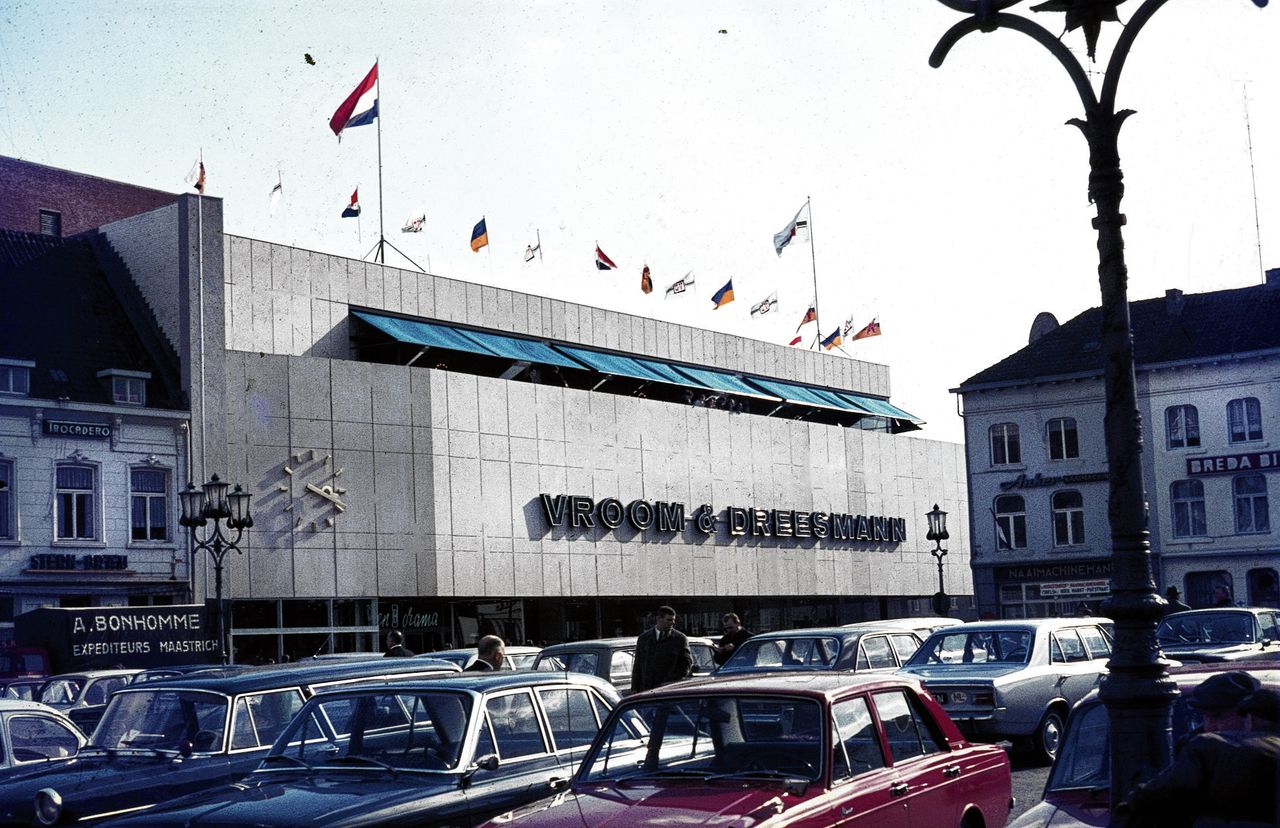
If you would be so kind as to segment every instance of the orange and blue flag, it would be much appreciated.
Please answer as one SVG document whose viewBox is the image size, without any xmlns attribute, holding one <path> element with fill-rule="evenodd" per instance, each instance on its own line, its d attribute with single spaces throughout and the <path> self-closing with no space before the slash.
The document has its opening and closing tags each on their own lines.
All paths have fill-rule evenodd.
<svg viewBox="0 0 1280 828">
<path fill-rule="evenodd" d="M 725 285 L 714 294 L 711 298 L 715 309 L 734 301 L 734 293 L 731 278 Z"/>
<path fill-rule="evenodd" d="M 877 318 L 873 320 L 851 338 L 855 341 L 874 336 L 881 336 L 881 329 Z"/>
<path fill-rule="evenodd" d="M 822 340 L 821 345 L 825 350 L 829 350 L 842 344 L 841 330 L 838 325 L 832 334 Z"/>
<path fill-rule="evenodd" d="M 473 229 L 470 246 L 473 252 L 477 252 L 483 247 L 488 246 L 489 242 L 487 235 L 487 230 L 486 221 L 484 217 L 477 223 Z"/>
</svg>

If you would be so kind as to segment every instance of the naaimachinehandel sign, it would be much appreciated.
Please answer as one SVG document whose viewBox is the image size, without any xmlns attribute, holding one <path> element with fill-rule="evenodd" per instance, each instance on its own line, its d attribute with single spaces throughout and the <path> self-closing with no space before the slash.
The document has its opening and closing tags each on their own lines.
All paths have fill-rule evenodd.
<svg viewBox="0 0 1280 828">
<path fill-rule="evenodd" d="M 637 500 L 625 504 L 616 498 L 593 499 L 585 496 L 542 494 L 538 497 L 548 525 L 558 528 L 591 529 L 600 526 L 610 530 L 626 525 L 638 531 L 651 530 L 668 533 L 683 532 L 687 526 L 704 535 L 714 535 L 718 523 L 722 523 L 731 536 L 758 538 L 808 538 L 852 542 L 898 544 L 907 539 L 906 522 L 902 517 L 874 516 L 795 510 L 727 507 L 718 514 L 710 504 L 703 504 L 686 513 L 685 503 Z"/>
</svg>

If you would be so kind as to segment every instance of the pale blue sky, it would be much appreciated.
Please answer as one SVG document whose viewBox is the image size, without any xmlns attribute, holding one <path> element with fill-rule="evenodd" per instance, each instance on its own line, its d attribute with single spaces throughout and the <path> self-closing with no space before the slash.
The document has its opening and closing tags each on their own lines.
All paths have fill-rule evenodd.
<svg viewBox="0 0 1280 828">
<path fill-rule="evenodd" d="M 939 71 L 926 64 L 936 39 L 961 16 L 932 0 L 846 0 L 830 3 L 676 2 L 169 2 L 49 3 L 9 0 L 0 9 L 0 153 L 175 192 L 202 147 L 212 194 L 225 198 L 227 232 L 360 258 L 377 240 L 376 128 L 353 129 L 336 142 L 326 120 L 380 56 L 386 227 L 391 241 L 434 273 L 780 342 L 787 342 L 813 292 L 809 246 L 795 243 L 777 258 L 771 239 L 810 195 L 824 334 L 851 314 L 858 328 L 878 314 L 885 335 L 845 346 L 850 355 L 892 366 L 893 402 L 929 420 L 928 435 L 958 441 L 963 429 L 948 388 L 1022 346 L 1035 313 L 1049 309 L 1063 321 L 1099 301 L 1084 141 L 1065 121 L 1081 112 L 1064 72 L 1026 38 L 1007 32 L 967 38 Z M 1247 80 L 1265 265 L 1280 265 L 1280 80 L 1275 61 L 1280 9 L 1257 10 L 1249 0 L 1171 0 L 1139 38 L 1120 89 L 1120 104 L 1138 110 L 1122 132 L 1127 252 L 1133 298 L 1256 284 L 1260 279 L 1243 101 Z M 661 289 L 693 269 L 697 293 L 664 302 Z M 781 300 L 776 318 L 752 321 L 747 308 L 776 290 Z M 473 255 L 468 246 L 470 228 L 486 215 L 492 248 Z M 731 277 L 738 301 L 712 312 L 709 296 Z M 360 223 L 338 216 L 358 184 L 364 213 Z M 522 253 L 540 228 L 546 260 L 525 266 Z M 426 233 L 403 236 L 399 225 L 418 210 L 426 212 Z M 280 169 L 285 209 L 270 217 L 267 198 Z M 592 265 L 596 240 L 621 269 L 601 274 Z M 649 262 L 657 291 L 647 298 L 638 291 L 640 268 Z M 1056 33 L 1063 16 L 1039 14 Z M 1075 32 L 1065 40 L 1082 53 L 1084 39 Z"/>
</svg>

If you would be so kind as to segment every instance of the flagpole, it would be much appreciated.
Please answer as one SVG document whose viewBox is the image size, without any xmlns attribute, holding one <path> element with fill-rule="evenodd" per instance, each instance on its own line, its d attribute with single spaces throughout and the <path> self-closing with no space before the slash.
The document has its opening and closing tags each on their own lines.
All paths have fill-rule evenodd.
<svg viewBox="0 0 1280 828">
<path fill-rule="evenodd" d="M 374 60 L 379 69 L 376 84 L 376 101 L 377 111 L 376 115 L 377 127 L 379 200 L 379 239 L 375 261 L 379 261 L 385 264 L 385 234 L 383 228 L 383 193 L 381 147 L 381 123 L 382 119 L 381 110 L 380 79 L 380 56 Z"/>
<path fill-rule="evenodd" d="M 806 201 L 806 207 L 809 211 L 809 218 L 808 225 L 810 236 L 811 259 L 813 276 L 814 290 L 814 299 L 815 321 L 818 332 L 815 341 L 815 346 L 820 342 L 822 328 L 820 320 L 816 270 L 816 254 L 814 250 L 814 241 L 813 222 L 811 204 L 811 196 L 807 196 Z"/>
<path fill-rule="evenodd" d="M 198 189 L 197 214 L 198 290 L 199 338 L 200 426 L 200 457 L 201 479 L 205 479 L 206 463 L 206 424 L 207 418 L 205 368 L 205 348 L 204 275 L 203 248 L 203 199 L 204 183 L 201 179 Z M 201 147 L 199 157 L 199 172 L 203 174 L 203 152 Z"/>
<path fill-rule="evenodd" d="M 542 262 L 543 260 L 543 255 L 541 250 L 540 237 L 540 229 L 536 229 L 536 236 L 538 245 L 538 249 L 539 261 Z"/>
</svg>

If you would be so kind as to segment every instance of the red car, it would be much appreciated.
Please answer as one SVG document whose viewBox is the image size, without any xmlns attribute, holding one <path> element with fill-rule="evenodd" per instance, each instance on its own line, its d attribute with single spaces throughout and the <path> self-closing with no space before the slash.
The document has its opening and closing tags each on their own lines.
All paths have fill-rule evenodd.
<svg viewBox="0 0 1280 828">
<path fill-rule="evenodd" d="M 490 825 L 529 828 L 595 828 L 599 826 L 840 826 L 864 828 L 1001 828 L 1012 808 L 1010 763 L 1002 748 L 969 743 L 916 678 L 893 674 L 840 674 L 728 676 L 689 681 L 629 697 L 608 719 L 566 791 L 495 818 Z"/>
</svg>

